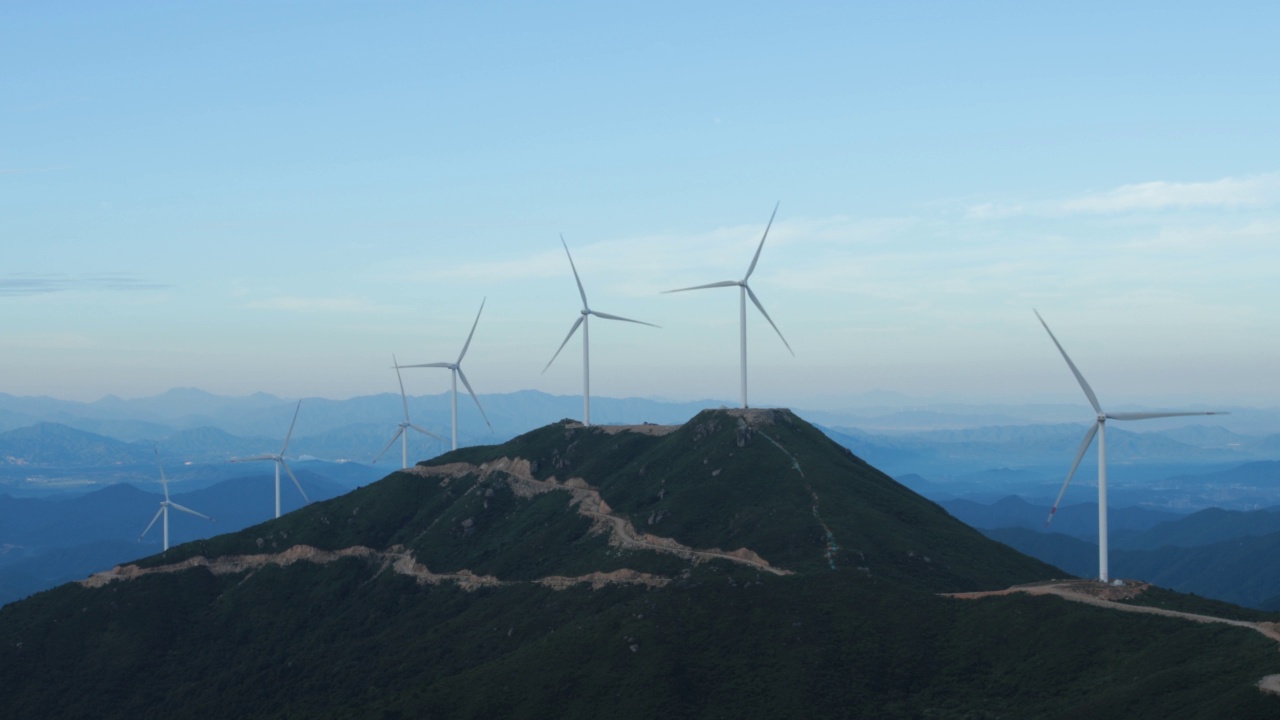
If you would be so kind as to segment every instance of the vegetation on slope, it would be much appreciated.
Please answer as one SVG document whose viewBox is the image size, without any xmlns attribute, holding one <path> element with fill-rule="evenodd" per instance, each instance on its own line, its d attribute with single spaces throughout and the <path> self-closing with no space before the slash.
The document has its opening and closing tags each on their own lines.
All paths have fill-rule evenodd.
<svg viewBox="0 0 1280 720">
<path fill-rule="evenodd" d="M 0 708 L 3 717 L 97 718 L 224 717 L 254 718 L 437 717 L 619 718 L 788 717 L 1180 717 L 1274 717 L 1280 698 L 1265 696 L 1253 687 L 1263 672 L 1280 670 L 1274 644 L 1246 630 L 1115 613 L 1050 598 L 1011 596 L 972 601 L 952 600 L 849 570 L 783 577 L 731 566 L 701 566 L 677 584 L 658 590 L 622 586 L 558 591 L 527 584 L 467 592 L 451 585 L 419 586 L 409 579 L 351 558 L 325 565 L 300 564 L 220 577 L 198 570 L 146 577 L 96 590 L 65 586 L 0 610 L 0 673 L 7 681 Z"/>
<path fill-rule="evenodd" d="M 466 570 L 505 581 L 499 586 L 432 585 L 399 571 L 381 555 L 262 565 L 219 575 L 202 568 L 147 574 L 98 587 L 64 586 L 0 609 L 0 717 L 483 718 L 1022 717 L 1275 717 L 1280 701 L 1253 687 L 1262 675 L 1280 671 L 1274 644 L 1247 630 L 1117 613 L 1049 598 L 1015 596 L 959 601 L 936 592 L 1000 587 L 1055 576 L 1058 571 L 987 539 L 881 474 L 785 411 L 708 412 L 670 433 L 617 432 L 559 422 L 499 446 L 461 449 L 348 494 L 237 533 L 180 546 L 139 564 L 155 569 L 189 559 L 279 553 L 299 544 L 332 551 L 357 546 L 408 553 L 436 573 Z M 577 478 L 597 490 L 617 521 L 692 548 L 749 549 L 789 575 L 730 560 L 705 561 L 613 543 L 583 512 L 583 496 L 549 482 Z M 657 573 L 668 580 L 660 589 L 634 584 L 576 585 L 560 591 L 529 580 L 621 568 Z"/>
</svg>

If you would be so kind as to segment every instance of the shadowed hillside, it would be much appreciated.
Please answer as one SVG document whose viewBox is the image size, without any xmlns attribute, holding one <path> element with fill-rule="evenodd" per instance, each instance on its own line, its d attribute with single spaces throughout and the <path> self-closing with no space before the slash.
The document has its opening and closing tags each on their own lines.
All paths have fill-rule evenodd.
<svg viewBox="0 0 1280 720">
<path fill-rule="evenodd" d="M 1061 572 L 986 538 L 869 466 L 787 411 L 705 411 L 681 427 L 588 428 L 562 421 L 500 445 L 457 450 L 344 495 L 236 533 L 194 542 L 0 609 L 0 716 L 37 717 L 582 717 L 1268 717 L 1280 710 L 1280 699 L 1260 693 L 1254 684 L 1280 667 L 1274 643 L 1248 630 L 1116 612 L 1049 597 L 1007 596 L 958 601 L 938 592 L 991 589 L 1058 576 Z"/>
</svg>

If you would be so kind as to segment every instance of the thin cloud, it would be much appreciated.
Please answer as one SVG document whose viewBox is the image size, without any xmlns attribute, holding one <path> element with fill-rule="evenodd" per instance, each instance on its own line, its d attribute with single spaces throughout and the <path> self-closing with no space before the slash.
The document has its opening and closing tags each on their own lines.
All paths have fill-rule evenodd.
<svg viewBox="0 0 1280 720">
<path fill-rule="evenodd" d="M 1174 208 L 1223 208 L 1260 207 L 1280 202 L 1280 174 L 1267 174 L 1236 178 L 1230 177 L 1210 182 L 1177 183 L 1160 181 L 1126 185 L 1107 192 L 1089 195 L 1063 202 L 1060 209 L 1068 213 L 1100 213 L 1104 214 Z"/>
<path fill-rule="evenodd" d="M 167 289 L 169 285 L 148 280 L 125 273 L 103 273 L 83 276 L 16 274 L 0 279 L 0 296 L 31 296 L 76 291 L 132 292 Z"/>
<path fill-rule="evenodd" d="M 996 220 L 1021 216 L 1056 217 L 1067 215 L 1110 215 L 1180 209 L 1212 209 L 1231 210 L 1265 207 L 1280 204 L 1280 172 L 1239 177 L 1228 177 L 1213 181 L 1199 182 L 1178 182 L 1156 181 L 1123 185 L 1107 191 L 1086 194 L 1075 197 L 1038 203 L 1004 205 L 996 203 L 982 203 L 969 206 L 965 211 L 966 218 L 977 220 Z"/>
</svg>

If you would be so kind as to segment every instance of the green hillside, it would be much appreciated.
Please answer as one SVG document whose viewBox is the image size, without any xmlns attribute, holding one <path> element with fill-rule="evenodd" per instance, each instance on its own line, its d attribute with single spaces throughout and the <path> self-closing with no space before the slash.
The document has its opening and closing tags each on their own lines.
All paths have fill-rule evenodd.
<svg viewBox="0 0 1280 720">
<path fill-rule="evenodd" d="M 1258 692 L 1259 678 L 1280 671 L 1276 643 L 1250 630 L 1119 612 L 1046 597 L 1015 595 L 961 601 L 939 592 L 996 588 L 1059 576 L 1061 572 L 989 540 L 851 455 L 788 411 L 706 411 L 679 428 L 588 428 L 562 421 L 500 445 L 455 451 L 343 496 L 242 531 L 180 546 L 88 583 L 63 586 L 0 609 L 0 717 L 471 718 L 781 718 L 1277 717 L 1280 698 Z"/>
<path fill-rule="evenodd" d="M 592 520 L 580 513 L 574 493 L 549 491 L 547 485 L 576 479 L 595 490 L 615 515 L 641 532 L 670 539 L 690 549 L 749 550 L 780 570 L 805 573 L 840 567 L 937 591 L 982 589 L 1060 576 L 1062 572 L 991 541 L 848 452 L 789 411 L 706 411 L 672 432 L 649 426 L 623 432 L 562 421 L 500 444 L 454 451 L 328 503 L 305 508 L 267 526 L 183 546 L 142 565 L 169 564 L 189 557 L 251 554 L 303 544 L 330 551 L 357 545 L 381 550 L 399 544 L 435 572 L 469 571 L 514 580 L 626 568 L 648 572 L 675 572 L 686 564 L 673 556 L 611 545 L 609 535 L 592 532 Z M 525 473 L 536 483 L 517 484 L 512 473 Z"/>
</svg>

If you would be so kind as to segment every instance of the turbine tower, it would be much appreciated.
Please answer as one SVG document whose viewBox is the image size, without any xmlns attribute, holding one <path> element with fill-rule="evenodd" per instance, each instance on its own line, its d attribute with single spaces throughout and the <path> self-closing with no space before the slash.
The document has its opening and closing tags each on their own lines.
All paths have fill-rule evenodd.
<svg viewBox="0 0 1280 720">
<path fill-rule="evenodd" d="M 305 502 L 309 504 L 309 499 L 296 477 L 288 465 L 284 456 L 292 434 L 300 408 L 301 401 L 299 400 L 291 423 L 281 450 L 278 454 L 262 454 L 244 458 L 232 458 L 230 462 L 247 462 L 271 460 L 275 466 L 275 517 L 279 518 L 281 514 L 280 483 L 280 471 L 283 467 L 301 494 Z"/>
<path fill-rule="evenodd" d="M 1096 414 L 1096 419 L 1087 432 L 1046 521 L 1046 526 L 1050 523 L 1077 468 L 1096 434 L 1098 443 L 1099 580 L 1109 582 L 1106 471 L 1106 453 L 1105 430 L 1107 420 L 1137 420 L 1172 417 L 1226 414 L 1217 412 L 1104 412 L 1093 391 L 1081 373 L 1072 361 L 1038 312 L 1033 310 L 1066 362 L 1078 382 Z"/>
<path fill-rule="evenodd" d="M 582 307 L 579 317 L 574 323 L 562 344 L 544 368 L 543 373 L 548 369 L 580 326 L 583 332 L 583 405 L 584 425 L 590 426 L 589 339 L 589 317 L 593 315 L 602 318 L 658 327 L 654 324 L 600 312 L 590 309 L 585 292 L 565 240 L 561 234 L 561 239 L 570 263 L 582 302 Z"/>
<path fill-rule="evenodd" d="M 424 367 L 445 368 L 450 370 L 452 375 L 451 419 L 452 423 L 452 449 L 457 450 L 457 384 L 459 377 L 471 396 L 490 430 L 492 433 L 492 427 L 465 375 L 461 368 L 461 363 L 468 349 L 485 303 L 483 299 L 470 333 L 456 361 L 452 363 L 442 362 L 396 366 L 400 368 L 413 368 Z"/>
<path fill-rule="evenodd" d="M 164 495 L 164 499 L 160 504 L 159 510 L 137 539 L 141 541 L 157 520 L 163 517 L 163 550 L 167 551 L 170 545 L 169 538 L 169 509 L 172 508 L 213 521 L 210 517 L 171 501 L 163 468 L 156 449 L 157 464 L 159 468 Z"/>
<path fill-rule="evenodd" d="M 738 286 L 740 291 L 740 378 L 742 408 L 748 408 L 747 381 L 747 345 L 746 302 L 748 297 L 773 328 L 789 351 L 794 357 L 794 352 L 749 286 L 748 281 L 755 268 L 768 233 L 778 208 L 776 204 L 756 252 L 743 278 L 736 281 L 725 281 L 667 291 L 664 293 L 670 293 L 701 289 Z"/>
<path fill-rule="evenodd" d="M 402 469 L 407 468 L 407 444 L 408 430 L 411 429 L 427 436 L 443 441 L 443 438 L 420 427 L 415 425 L 410 421 L 405 391 L 398 363 L 393 353 L 393 366 L 397 374 L 404 411 L 404 421 L 399 424 L 397 432 L 383 449 L 374 458 L 371 464 L 375 464 L 395 442 L 399 438 L 402 442 Z"/>
</svg>

